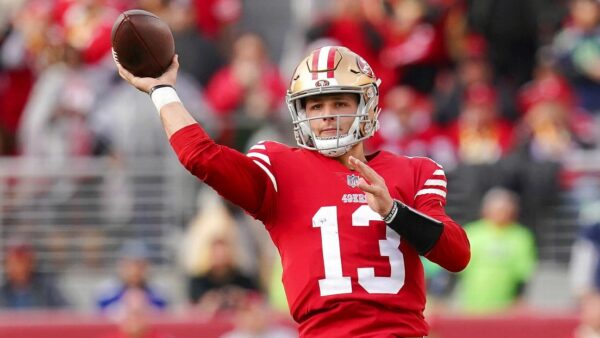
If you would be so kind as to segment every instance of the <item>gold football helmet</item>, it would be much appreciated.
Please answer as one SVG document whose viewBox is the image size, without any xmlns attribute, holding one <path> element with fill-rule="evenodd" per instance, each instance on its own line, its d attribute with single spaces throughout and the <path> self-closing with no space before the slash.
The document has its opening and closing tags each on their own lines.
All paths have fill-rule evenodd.
<svg viewBox="0 0 600 338">
<path fill-rule="evenodd" d="M 380 80 L 376 78 L 371 68 L 363 58 L 345 47 L 335 46 L 327 46 L 315 50 L 299 63 L 294 73 L 286 96 L 286 100 L 292 119 L 296 141 L 300 147 L 318 151 L 322 154 L 329 157 L 337 157 L 343 155 L 355 144 L 373 135 L 378 128 L 378 117 L 380 110 L 378 106 Z M 339 125 L 341 117 L 355 117 L 348 134 L 343 135 L 338 132 L 337 136 L 322 138 L 316 136 L 310 126 L 310 120 L 323 117 L 307 118 L 302 99 L 314 95 L 330 94 L 333 93 L 355 93 L 360 97 L 357 111 L 355 115 L 333 115 Z"/>
</svg>

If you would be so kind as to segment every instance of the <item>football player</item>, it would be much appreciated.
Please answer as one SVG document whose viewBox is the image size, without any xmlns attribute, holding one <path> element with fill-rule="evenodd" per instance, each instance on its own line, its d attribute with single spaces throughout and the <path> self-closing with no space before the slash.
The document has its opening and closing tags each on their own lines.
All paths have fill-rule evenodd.
<svg viewBox="0 0 600 338">
<path fill-rule="evenodd" d="M 298 148 L 267 141 L 256 144 L 245 154 L 215 143 L 192 117 L 180 101 L 174 88 L 178 67 L 177 56 L 165 74 L 158 78 L 137 78 L 118 65 L 120 75 L 139 90 L 149 93 L 159 113 L 171 144 L 182 163 L 190 172 L 263 223 L 280 253 L 283 267 L 283 282 L 292 316 L 298 322 L 301 337 L 421 337 L 428 334 L 428 326 L 423 315 L 426 299 L 423 270 L 419 254 L 453 272 L 464 270 L 470 259 L 469 242 L 462 227 L 445 214 L 446 178 L 442 167 L 430 159 L 399 156 L 383 151 L 368 155 L 364 153 L 363 142 L 378 129 L 379 81 L 363 58 L 344 47 L 329 46 L 315 50 L 298 64 L 286 95 Z"/>
</svg>

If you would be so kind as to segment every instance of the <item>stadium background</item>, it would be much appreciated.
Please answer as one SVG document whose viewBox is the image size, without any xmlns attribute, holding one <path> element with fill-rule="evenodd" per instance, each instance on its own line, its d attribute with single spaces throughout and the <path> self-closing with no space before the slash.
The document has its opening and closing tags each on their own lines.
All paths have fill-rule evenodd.
<svg viewBox="0 0 600 338">
<path fill-rule="evenodd" d="M 318 45 L 344 44 L 365 57 L 381 79 L 382 131 L 367 144 L 371 150 L 384 149 L 416 156 L 431 156 L 444 166 L 449 178 L 448 213 L 463 224 L 479 219 L 482 196 L 492 187 L 503 186 L 520 195 L 520 220 L 535 237 L 537 260 L 519 304 L 484 316 L 462 312 L 455 286 L 461 278 L 431 272 L 430 316 L 435 337 L 571 337 L 579 321 L 577 274 L 569 271 L 572 246 L 583 226 L 599 222 L 600 124 L 600 11 L 595 0 L 389 0 L 385 1 L 165 0 L 1 0 L 0 5 L 0 255 L 0 261 L 22 249 L 35 255 L 35 269 L 53 280 L 69 304 L 64 308 L 19 310 L 4 307 L 0 313 L 0 337 L 99 337 L 119 325 L 120 315 L 101 314 L 96 305 L 102 285 L 117 273 L 129 239 L 142 239 L 147 247 L 142 253 L 150 265 L 149 277 L 170 300 L 166 312 L 147 314 L 148 320 L 175 337 L 219 335 L 239 324 L 235 316 L 214 316 L 189 298 L 188 282 L 209 269 L 211 239 L 220 238 L 235 243 L 234 261 L 258 286 L 259 299 L 267 298 L 278 323 L 293 327 L 282 308 L 277 282 L 276 254 L 264 231 L 235 208 L 223 203 L 181 168 L 169 148 L 150 100 L 118 79 L 110 54 L 110 32 L 116 16 L 127 8 L 144 8 L 157 14 L 172 27 L 182 68 L 177 90 L 188 107 L 218 141 L 244 151 L 258 139 L 275 139 L 292 145 L 290 120 L 284 102 L 285 86 L 297 60 Z M 0 280 L 6 280 L 6 270 L 1 268 Z"/>
</svg>

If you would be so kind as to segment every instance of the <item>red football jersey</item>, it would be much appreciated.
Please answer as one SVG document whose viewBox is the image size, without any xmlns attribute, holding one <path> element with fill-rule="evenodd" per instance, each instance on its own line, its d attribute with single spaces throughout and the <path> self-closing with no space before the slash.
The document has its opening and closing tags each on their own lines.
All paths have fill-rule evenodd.
<svg viewBox="0 0 600 338">
<path fill-rule="evenodd" d="M 185 167 L 216 190 L 224 197 L 239 205 L 252 215 L 264 223 L 281 256 L 283 267 L 283 282 L 293 318 L 300 324 L 300 335 L 306 337 L 387 337 L 428 335 L 428 328 L 423 315 L 426 300 L 423 269 L 417 251 L 383 222 L 378 214 L 368 207 L 365 194 L 357 187 L 358 175 L 334 159 L 326 157 L 314 151 L 290 147 L 274 142 L 261 142 L 250 149 L 247 155 L 214 143 L 197 124 L 183 129 L 172 136 L 171 143 Z M 392 197 L 443 222 L 445 230 L 436 245 L 425 257 L 452 271 L 458 271 L 465 267 L 469 259 L 469 244 L 463 229 L 445 214 L 446 179 L 442 168 L 431 160 L 424 158 L 412 158 L 380 152 L 368 157 L 368 164 L 384 178 Z"/>
</svg>

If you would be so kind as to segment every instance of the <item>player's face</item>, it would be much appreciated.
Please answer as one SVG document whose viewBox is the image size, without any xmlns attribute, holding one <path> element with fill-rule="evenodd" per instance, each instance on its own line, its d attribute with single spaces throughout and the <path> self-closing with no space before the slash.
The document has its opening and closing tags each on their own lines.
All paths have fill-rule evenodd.
<svg viewBox="0 0 600 338">
<path fill-rule="evenodd" d="M 347 134 L 354 120 L 353 116 L 339 117 L 339 132 L 338 129 L 338 123 L 336 115 L 356 115 L 358 104 L 358 98 L 356 94 L 351 94 L 346 93 L 342 94 L 336 94 L 312 96 L 307 98 L 305 105 L 307 118 L 321 117 L 310 120 L 310 124 L 311 128 L 317 137 L 323 138 L 328 137 L 334 137 L 338 135 L 343 135 Z"/>
</svg>

